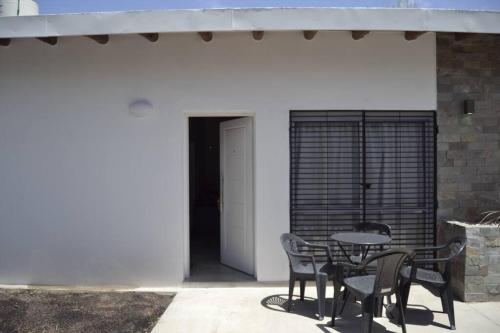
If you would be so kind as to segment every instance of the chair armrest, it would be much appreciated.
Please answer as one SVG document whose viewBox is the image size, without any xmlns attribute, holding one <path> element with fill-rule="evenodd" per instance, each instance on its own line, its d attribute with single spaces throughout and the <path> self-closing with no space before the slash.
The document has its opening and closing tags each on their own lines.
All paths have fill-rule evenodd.
<svg viewBox="0 0 500 333">
<path fill-rule="evenodd" d="M 328 245 L 324 245 L 318 244 L 307 243 L 307 246 L 311 248 L 316 248 L 324 250 L 326 253 L 330 262 L 333 262 L 333 256 L 332 256 L 330 247 Z"/>
<path fill-rule="evenodd" d="M 360 264 L 356 265 L 348 262 L 342 261 L 344 262 L 337 262 L 337 265 L 343 267 L 348 268 L 354 270 L 362 270 L 364 269 L 366 265 L 364 266 L 363 266 Z"/>
<path fill-rule="evenodd" d="M 315 261 L 314 255 L 305 254 L 293 253 L 289 252 L 288 254 L 291 256 L 299 258 L 308 259 L 313 260 L 311 261 Z"/>
<path fill-rule="evenodd" d="M 336 262 L 337 268 L 335 271 L 335 281 L 342 284 L 345 277 L 345 273 L 347 269 L 347 271 L 348 277 L 351 272 L 355 271 L 356 273 L 354 274 L 358 274 L 363 272 L 363 268 L 359 265 L 357 265 L 347 262 L 343 261 L 341 262 Z"/>
<path fill-rule="evenodd" d="M 315 274 L 319 273 L 318 272 L 314 255 L 302 254 L 288 252 L 288 254 L 290 257 L 294 257 L 302 259 L 306 259 L 311 261 L 313 268 Z"/>
<path fill-rule="evenodd" d="M 433 258 L 419 259 L 415 259 L 414 258 L 413 263 L 419 264 L 430 263 L 440 263 L 449 261 L 454 257 L 445 257 L 443 258 Z"/>
<path fill-rule="evenodd" d="M 446 248 L 447 246 L 447 244 L 442 245 L 430 247 L 414 248 L 411 249 L 415 252 L 431 252 L 429 251 L 435 252 Z"/>
</svg>

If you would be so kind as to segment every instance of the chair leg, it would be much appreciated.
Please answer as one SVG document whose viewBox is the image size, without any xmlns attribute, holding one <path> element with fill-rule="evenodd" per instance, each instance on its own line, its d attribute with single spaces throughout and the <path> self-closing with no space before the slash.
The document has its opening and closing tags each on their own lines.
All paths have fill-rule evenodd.
<svg viewBox="0 0 500 333">
<path fill-rule="evenodd" d="M 316 280 L 317 292 L 318 312 L 318 316 L 319 320 L 323 320 L 324 319 L 325 309 L 325 303 L 326 285 L 328 277 L 325 275 L 317 275 Z"/>
<path fill-rule="evenodd" d="M 448 313 L 447 306 L 446 291 L 444 290 L 442 291 L 440 291 L 440 296 L 442 307 L 442 312 L 444 313 Z"/>
<path fill-rule="evenodd" d="M 331 326 L 334 327 L 335 323 L 336 314 L 337 310 L 338 302 L 340 294 L 340 289 L 341 287 L 340 282 L 334 282 L 333 287 L 334 285 L 334 297 L 333 302 L 332 317 Z"/>
<path fill-rule="evenodd" d="M 454 312 L 454 301 L 453 294 L 451 289 L 448 289 L 448 308 L 449 312 L 448 314 L 450 322 L 450 328 L 451 330 L 455 330 L 456 328 Z"/>
<path fill-rule="evenodd" d="M 348 289 L 344 287 L 343 297 L 343 301 L 341 309 L 339 315 L 341 315 L 342 314 L 344 310 L 349 297 L 349 293 Z"/>
<path fill-rule="evenodd" d="M 406 333 L 406 327 L 405 312 L 399 291 L 397 291 L 396 294 L 396 301 L 398 305 L 399 309 L 399 321 L 402 326 L 403 333 Z"/>
<path fill-rule="evenodd" d="M 376 317 L 380 317 L 382 316 L 383 308 L 383 297 L 378 297 L 377 299 L 376 297 L 376 302 L 375 315 Z"/>
<path fill-rule="evenodd" d="M 375 301 L 374 297 L 368 297 L 368 298 L 364 300 L 363 299 L 361 303 L 362 309 L 362 328 L 361 332 L 366 333 L 371 333 L 373 325 L 373 317 L 374 313 Z"/>
<path fill-rule="evenodd" d="M 405 310 L 407 307 L 411 285 L 411 280 L 402 279 L 401 283 L 400 284 L 400 294 L 402 301 L 402 305 Z"/>
<path fill-rule="evenodd" d="M 304 301 L 305 290 L 306 282 L 305 280 L 300 280 L 300 300 L 303 301 Z"/>
<path fill-rule="evenodd" d="M 445 296 L 446 311 L 448 315 L 450 324 L 450 328 L 451 330 L 455 330 L 456 329 L 455 322 L 453 297 L 453 293 L 451 289 L 451 288 L 448 287 L 443 293 Z"/>
<path fill-rule="evenodd" d="M 290 312 L 291 310 L 292 301 L 293 297 L 293 292 L 295 284 L 295 276 L 292 274 L 290 274 L 289 285 L 289 291 L 288 300 L 287 311 Z"/>
<path fill-rule="evenodd" d="M 345 287 L 344 286 L 344 290 L 342 298 L 343 302 L 344 301 L 348 298 L 349 294 L 349 292 L 347 288 Z"/>
</svg>

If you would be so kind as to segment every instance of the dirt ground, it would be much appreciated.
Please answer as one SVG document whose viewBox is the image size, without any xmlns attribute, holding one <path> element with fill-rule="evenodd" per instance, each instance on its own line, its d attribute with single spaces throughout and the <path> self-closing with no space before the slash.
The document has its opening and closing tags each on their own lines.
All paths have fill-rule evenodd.
<svg viewBox="0 0 500 333">
<path fill-rule="evenodd" d="M 5 333 L 15 332 L 24 333 L 43 333 L 62 332 L 66 333 L 150 332 L 173 299 L 174 294 L 123 292 L 78 292 L 56 291 L 26 290 L 0 290 L 0 332 Z"/>
</svg>

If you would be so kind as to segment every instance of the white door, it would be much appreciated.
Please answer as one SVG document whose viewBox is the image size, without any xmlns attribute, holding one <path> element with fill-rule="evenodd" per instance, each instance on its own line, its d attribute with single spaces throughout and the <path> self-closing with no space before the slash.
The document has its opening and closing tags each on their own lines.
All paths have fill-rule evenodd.
<svg viewBox="0 0 500 333">
<path fill-rule="evenodd" d="M 223 122 L 220 125 L 220 160 L 221 182 L 221 262 L 226 265 L 249 274 L 254 275 L 254 234 L 253 211 L 253 131 L 252 118 L 247 117 Z"/>
</svg>

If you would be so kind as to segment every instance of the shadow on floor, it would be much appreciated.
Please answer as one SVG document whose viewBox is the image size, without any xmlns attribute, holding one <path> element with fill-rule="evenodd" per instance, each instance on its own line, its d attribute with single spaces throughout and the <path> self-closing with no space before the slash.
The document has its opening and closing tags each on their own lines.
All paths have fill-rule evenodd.
<svg viewBox="0 0 500 333">
<path fill-rule="evenodd" d="M 319 322 L 316 326 L 325 333 L 333 330 L 346 333 L 355 332 L 359 332 L 361 328 L 361 306 L 358 302 L 349 301 L 346 306 L 342 315 L 337 317 L 335 328 L 330 327 L 331 321 L 325 324 Z M 428 326 L 431 325 L 447 329 L 448 327 L 434 321 L 434 312 L 425 306 L 409 304 L 406 313 L 406 321 L 408 325 Z M 317 320 L 317 304 L 315 298 L 305 297 L 304 301 L 300 301 L 299 297 L 294 296 L 291 309 L 291 315 L 298 315 Z M 261 300 L 261 305 L 267 309 L 279 312 L 287 312 L 288 302 L 288 296 L 284 294 L 270 295 Z M 401 332 L 388 329 L 381 324 L 374 321 L 373 328 L 373 332 Z M 332 298 L 326 298 L 326 317 L 331 316 L 332 306 Z M 394 319 L 390 321 L 396 325 L 397 320 Z"/>
<path fill-rule="evenodd" d="M 192 236 L 191 245 L 191 258 L 190 277 L 185 282 L 250 282 L 257 280 L 252 276 L 224 265 L 220 263 L 220 254 L 219 256 L 220 247 L 219 242 L 209 235 L 200 234 Z"/>
<path fill-rule="evenodd" d="M 291 313 L 307 317 L 313 319 L 317 319 L 317 304 L 315 298 L 304 297 L 303 302 L 297 299 L 292 302 Z M 288 295 L 273 295 L 265 298 L 261 300 L 261 305 L 270 310 L 274 311 L 283 312 L 287 312 L 288 302 Z M 331 309 L 331 299 L 326 299 L 326 309 Z"/>
<path fill-rule="evenodd" d="M 406 323 L 410 325 L 427 326 L 431 325 L 434 326 L 446 329 L 449 329 L 449 327 L 440 323 L 434 322 L 434 313 L 443 313 L 439 311 L 431 311 L 428 307 L 421 305 L 409 304 L 405 313 L 406 317 Z M 393 320 L 394 322 L 397 318 Z"/>
<path fill-rule="evenodd" d="M 185 281 L 187 282 L 247 282 L 256 281 L 254 277 L 239 271 L 233 269 L 218 262 L 213 261 L 211 262 L 199 262 L 193 265 L 191 269 L 191 274 L 190 278 Z"/>
</svg>

